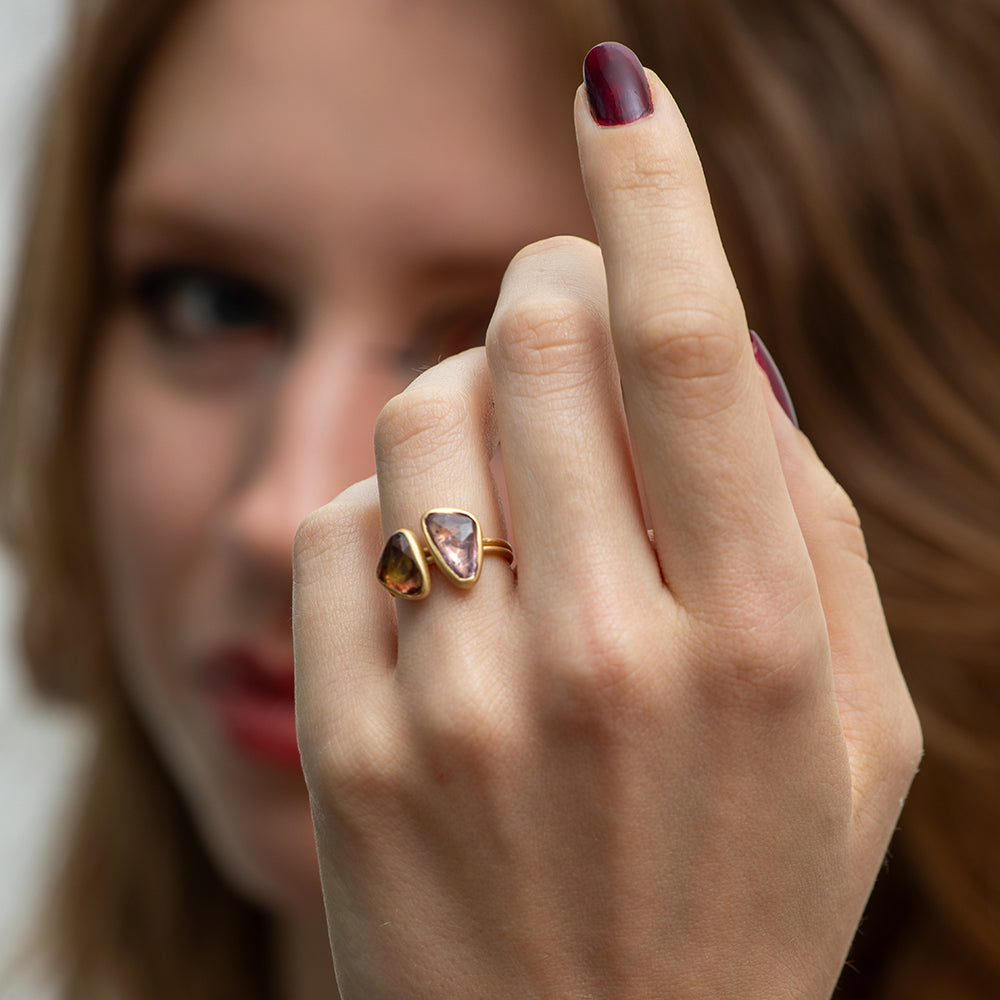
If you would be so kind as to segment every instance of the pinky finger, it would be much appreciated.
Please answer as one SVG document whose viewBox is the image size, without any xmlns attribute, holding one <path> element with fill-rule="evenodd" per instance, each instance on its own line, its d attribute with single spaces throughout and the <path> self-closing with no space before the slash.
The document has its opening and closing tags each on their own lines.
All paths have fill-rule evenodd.
<svg viewBox="0 0 1000 1000">
<path fill-rule="evenodd" d="M 832 657 L 835 692 L 851 765 L 856 819 L 861 830 L 868 832 L 875 859 L 880 858 L 920 759 L 922 744 L 920 725 L 892 646 L 874 574 L 869 562 L 860 521 L 850 498 L 821 462 L 807 438 L 792 425 L 761 372 L 761 380 L 789 494 L 812 563 L 825 615 Z"/>
<path fill-rule="evenodd" d="M 304 761 L 327 746 L 334 734 L 347 732 L 349 720 L 367 716 L 379 688 L 384 691 L 396 653 L 396 631 L 391 596 L 378 584 L 375 569 L 382 544 L 381 518 L 375 476 L 348 488 L 332 502 L 305 518 L 297 533 L 294 551 L 293 620 L 297 729 Z"/>
</svg>

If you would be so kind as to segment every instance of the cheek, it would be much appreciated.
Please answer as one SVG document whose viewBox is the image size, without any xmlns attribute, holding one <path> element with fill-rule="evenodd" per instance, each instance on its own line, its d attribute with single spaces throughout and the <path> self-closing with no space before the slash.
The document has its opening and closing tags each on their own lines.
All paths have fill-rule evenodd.
<svg viewBox="0 0 1000 1000">
<path fill-rule="evenodd" d="M 207 551 L 212 528 L 231 481 L 240 421 L 232 405 L 186 396 L 155 370 L 126 334 L 110 331 L 92 381 L 87 431 L 92 509 L 113 613 L 131 648 L 148 630 L 162 631 L 170 614 Z M 147 641 L 162 642 L 167 636 L 145 635 Z"/>
</svg>

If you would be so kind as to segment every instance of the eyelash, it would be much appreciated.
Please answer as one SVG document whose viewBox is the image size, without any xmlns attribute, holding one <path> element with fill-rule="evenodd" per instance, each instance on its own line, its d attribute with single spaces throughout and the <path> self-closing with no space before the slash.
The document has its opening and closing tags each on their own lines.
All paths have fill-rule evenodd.
<svg viewBox="0 0 1000 1000">
<path fill-rule="evenodd" d="M 414 375 L 432 367 L 446 357 L 484 343 L 486 331 L 492 312 L 490 308 L 470 308 L 433 317 L 422 325 L 422 329 L 413 342 L 397 354 L 397 364 L 400 369 Z"/>
<path fill-rule="evenodd" d="M 126 299 L 137 309 L 155 340 L 180 357 L 193 358 L 225 348 L 245 347 L 266 342 L 284 344 L 296 332 L 291 306 L 278 294 L 254 280 L 223 269 L 188 263 L 154 264 L 138 271 L 125 285 Z M 407 345 L 384 361 L 411 378 L 450 355 L 483 343 L 492 308 L 492 300 L 488 306 L 480 304 L 445 309 L 425 317 Z"/>
<path fill-rule="evenodd" d="M 146 318 L 157 337 L 169 346 L 180 348 L 206 348 L 229 339 L 249 336 L 279 339 L 289 334 L 291 325 L 290 311 L 278 296 L 254 281 L 225 271 L 197 265 L 168 264 L 152 266 L 139 272 L 128 286 L 128 297 Z"/>
</svg>

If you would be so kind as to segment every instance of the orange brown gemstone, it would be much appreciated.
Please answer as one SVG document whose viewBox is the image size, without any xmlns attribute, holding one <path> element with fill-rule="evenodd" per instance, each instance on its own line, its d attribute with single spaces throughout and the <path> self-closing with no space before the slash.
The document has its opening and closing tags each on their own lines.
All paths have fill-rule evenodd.
<svg viewBox="0 0 1000 1000">
<path fill-rule="evenodd" d="M 380 582 L 394 594 L 414 599 L 424 596 L 430 587 L 425 569 L 408 532 L 398 531 L 387 540 L 378 564 L 377 573 Z"/>
</svg>

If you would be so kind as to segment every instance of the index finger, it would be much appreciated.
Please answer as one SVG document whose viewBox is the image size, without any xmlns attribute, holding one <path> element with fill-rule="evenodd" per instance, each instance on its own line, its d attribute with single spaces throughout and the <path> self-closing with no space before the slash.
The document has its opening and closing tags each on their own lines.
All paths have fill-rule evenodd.
<svg viewBox="0 0 1000 1000">
<path fill-rule="evenodd" d="M 716 603 L 720 593 L 744 592 L 749 579 L 788 578 L 798 568 L 803 587 L 809 578 L 805 549 L 784 482 L 760 387 L 743 308 L 720 238 L 700 161 L 680 112 L 657 76 L 644 72 L 630 50 L 611 43 L 592 51 L 585 66 L 589 84 L 577 94 L 576 125 L 584 180 L 605 263 L 613 338 L 621 376 L 631 440 L 665 578 L 682 605 Z M 800 601 L 803 589 L 792 586 L 789 600 Z"/>
</svg>

